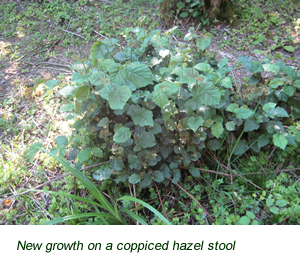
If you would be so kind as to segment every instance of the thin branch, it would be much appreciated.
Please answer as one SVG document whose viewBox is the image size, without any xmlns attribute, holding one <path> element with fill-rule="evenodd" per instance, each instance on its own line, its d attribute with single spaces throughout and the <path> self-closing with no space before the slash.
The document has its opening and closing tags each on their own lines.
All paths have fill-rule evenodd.
<svg viewBox="0 0 300 275">
<path fill-rule="evenodd" d="M 66 32 L 80 37 L 86 40 L 88 40 L 86 38 L 78 34 L 67 30 L 61 29 L 61 30 Z"/>
<path fill-rule="evenodd" d="M 158 188 L 155 182 L 154 183 L 154 184 L 156 188 L 159 199 L 163 210 L 165 215 L 166 219 L 168 219 L 167 214 L 166 212 L 162 201 L 161 198 Z"/>
</svg>

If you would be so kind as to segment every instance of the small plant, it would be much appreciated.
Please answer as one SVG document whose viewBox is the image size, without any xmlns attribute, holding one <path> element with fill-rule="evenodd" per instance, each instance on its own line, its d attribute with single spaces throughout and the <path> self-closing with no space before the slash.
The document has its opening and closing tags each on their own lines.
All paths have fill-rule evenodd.
<svg viewBox="0 0 300 275">
<path fill-rule="evenodd" d="M 92 205 L 98 208 L 105 210 L 106 212 L 99 212 L 94 213 L 88 212 L 89 213 L 76 214 L 68 216 L 47 222 L 44 224 L 53 224 L 60 223 L 75 219 L 82 218 L 98 217 L 102 222 L 101 224 L 107 225 L 110 224 L 128 224 L 124 218 L 121 213 L 122 212 L 129 216 L 129 217 L 135 221 L 137 221 L 141 224 L 146 225 L 147 223 L 140 217 L 126 208 L 122 208 L 118 209 L 117 201 L 131 201 L 136 202 L 144 206 L 154 213 L 164 224 L 170 225 L 171 223 L 155 209 L 148 204 L 143 201 L 133 197 L 128 196 L 124 196 L 118 199 L 115 203 L 111 203 L 107 200 L 94 183 L 93 183 L 88 179 L 75 167 L 71 165 L 62 157 L 56 155 L 41 148 L 37 146 L 32 146 L 30 150 L 40 150 L 48 154 L 58 161 L 74 175 L 85 187 L 98 202 L 97 203 L 90 199 L 85 198 L 65 193 L 59 193 L 51 192 L 51 193 L 64 196 L 84 202 Z"/>
<path fill-rule="evenodd" d="M 181 177 L 181 169 L 187 169 L 192 176 L 199 177 L 200 173 L 196 165 L 203 151 L 207 148 L 213 151 L 219 150 L 223 144 L 228 144 L 230 151 L 228 166 L 234 154 L 238 158 L 250 148 L 256 152 L 271 143 L 284 150 L 287 145 L 294 146 L 299 142 L 299 134 L 290 127 L 284 128 L 282 122 L 292 117 L 298 118 L 298 100 L 299 77 L 292 67 L 286 66 L 281 62 L 275 64 L 252 61 L 251 57 L 243 56 L 238 60 L 253 74 L 250 80 L 251 84 L 259 82 L 263 71 L 277 72 L 277 76 L 264 88 L 259 88 L 242 98 L 235 93 L 229 73 L 231 69 L 226 58 L 217 63 L 213 60 L 205 61 L 203 53 L 210 43 L 210 38 L 204 38 L 197 41 L 197 45 L 200 63 L 195 63 L 189 54 L 194 49 L 173 47 L 167 36 L 162 36 L 157 30 L 149 34 L 144 29 L 138 28 L 132 30 L 136 35 L 135 39 L 128 40 L 128 46 L 118 53 L 116 45 L 117 41 L 113 39 L 95 43 L 92 48 L 90 60 L 83 60 L 70 67 L 76 71 L 71 81 L 77 85 L 67 86 L 58 93 L 71 99 L 70 103 L 62 107 L 65 111 L 73 111 L 67 118 L 80 117 L 73 126 L 74 130 L 70 142 L 72 149 L 69 158 L 79 160 L 79 165 L 93 159 L 109 160 L 110 164 L 96 171 L 93 176 L 100 181 L 113 177 L 117 183 L 128 181 L 132 184 L 138 184 L 142 187 L 151 187 L 154 182 L 171 183 L 177 184 Z M 58 152 L 68 144 L 66 137 L 61 137 L 57 140 Z"/>
</svg>

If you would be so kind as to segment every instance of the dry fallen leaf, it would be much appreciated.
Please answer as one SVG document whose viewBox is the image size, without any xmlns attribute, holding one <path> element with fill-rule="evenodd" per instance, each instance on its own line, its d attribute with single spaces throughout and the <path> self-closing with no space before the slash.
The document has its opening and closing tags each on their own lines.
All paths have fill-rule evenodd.
<svg viewBox="0 0 300 275">
<path fill-rule="evenodd" d="M 8 207 L 11 205 L 12 201 L 11 199 L 8 199 L 4 201 L 4 204 Z"/>
</svg>

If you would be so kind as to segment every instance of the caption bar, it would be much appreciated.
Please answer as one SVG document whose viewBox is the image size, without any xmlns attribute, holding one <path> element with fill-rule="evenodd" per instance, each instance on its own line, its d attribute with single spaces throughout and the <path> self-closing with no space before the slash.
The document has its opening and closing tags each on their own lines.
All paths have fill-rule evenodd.
<svg viewBox="0 0 300 275">
<path fill-rule="evenodd" d="M 11 244 L 6 249 L 5 257 L 276 257 L 276 236 L 227 236 L 205 237 L 197 236 L 179 237 L 159 236 L 155 237 L 117 236 L 65 236 L 38 236 L 6 237 L 2 236 L 2 242 L 7 242 Z"/>
</svg>

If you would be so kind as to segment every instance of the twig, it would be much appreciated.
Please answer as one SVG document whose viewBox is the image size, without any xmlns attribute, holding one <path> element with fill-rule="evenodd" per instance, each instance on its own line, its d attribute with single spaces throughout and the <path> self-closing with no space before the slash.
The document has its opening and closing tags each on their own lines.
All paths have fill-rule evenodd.
<svg viewBox="0 0 300 275">
<path fill-rule="evenodd" d="M 50 59 L 53 58 L 58 60 L 60 61 L 62 60 L 54 56 L 51 56 Z M 67 60 L 64 60 L 64 62 L 69 63 L 71 65 L 73 64 Z"/>
<path fill-rule="evenodd" d="M 104 38 L 109 39 L 108 37 L 100 33 L 93 29 L 94 32 L 100 36 Z"/>
<path fill-rule="evenodd" d="M 162 208 L 164 212 L 166 219 L 168 219 L 167 214 L 166 212 L 162 201 L 161 198 L 158 188 L 156 184 L 156 182 L 154 182 L 154 184 L 156 188 L 159 199 L 162 206 Z"/>
<path fill-rule="evenodd" d="M 50 69 L 63 72 L 70 74 L 71 74 L 71 71 L 69 71 L 62 69 L 55 68 L 51 67 L 47 67 L 39 65 L 36 65 L 43 68 Z"/>
<path fill-rule="evenodd" d="M 234 183 L 233 182 L 233 178 L 231 170 L 230 159 L 229 161 L 229 157 L 228 155 L 228 160 L 230 171 L 230 183 L 231 181 L 233 195 L 235 195 L 234 189 L 233 187 Z M 234 206 L 234 210 L 235 216 L 237 215 L 236 208 L 236 203 L 234 198 L 233 200 Z"/>
<path fill-rule="evenodd" d="M 134 195 L 135 199 L 136 197 L 136 192 L 135 185 L 133 185 Z M 139 225 L 139 223 L 140 222 L 136 221 L 136 225 Z M 137 204 L 135 201 L 135 206 L 137 210 Z M 138 211 L 136 211 L 136 215 L 138 216 Z"/>
<path fill-rule="evenodd" d="M 88 40 L 86 38 L 76 33 L 66 30 L 60 28 L 61 30 L 69 33 L 80 37 L 86 40 Z"/>
<path fill-rule="evenodd" d="M 41 62 L 35 63 L 25 62 L 25 63 L 30 65 L 33 66 L 38 66 L 40 64 L 52 65 L 57 66 L 68 68 L 69 68 L 69 66 L 61 64 L 49 62 Z"/>
<path fill-rule="evenodd" d="M 34 190 L 44 186 L 47 184 L 52 182 L 66 177 L 70 175 L 72 175 L 72 173 L 67 173 L 69 174 L 62 175 L 50 180 L 45 182 L 45 183 L 39 185 L 29 190 L 16 194 L 1 200 L 0 203 L 1 205 L 5 200 L 9 199 L 22 195 L 26 194 Z M 84 170 L 98 166 L 109 163 L 108 161 L 106 162 L 104 162 L 88 166 L 87 166 L 83 168 L 79 169 L 80 171 Z"/>
<path fill-rule="evenodd" d="M 115 3 L 110 1 L 104 0 L 100 0 L 100 2 L 103 2 L 107 4 L 114 5 Z"/>
</svg>

